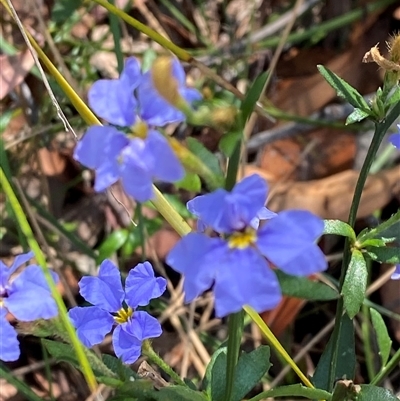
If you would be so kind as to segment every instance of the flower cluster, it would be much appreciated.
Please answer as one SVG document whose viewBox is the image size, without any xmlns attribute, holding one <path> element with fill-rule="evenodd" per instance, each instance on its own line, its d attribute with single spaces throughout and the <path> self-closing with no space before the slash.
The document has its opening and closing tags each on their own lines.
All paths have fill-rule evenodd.
<svg viewBox="0 0 400 401">
<path fill-rule="evenodd" d="M 19 344 L 16 331 L 6 318 L 7 312 L 10 312 L 17 319 L 21 321 L 28 322 L 40 319 L 47 319 L 55 317 L 58 312 L 55 302 L 51 295 L 50 291 L 41 268 L 36 265 L 28 265 L 22 272 L 18 274 L 17 269 L 30 260 L 33 256 L 33 251 L 16 257 L 12 265 L 8 267 L 0 260 L 0 360 L 5 361 L 14 361 L 18 359 L 20 354 Z M 53 272 L 51 272 L 54 282 L 58 281 L 58 276 Z"/>
<path fill-rule="evenodd" d="M 251 175 L 236 185 L 231 192 L 219 189 L 207 195 L 199 196 L 188 202 L 187 206 L 189 211 L 199 218 L 198 225 L 199 232 L 189 234 L 182 238 L 167 256 L 167 263 L 184 275 L 185 299 L 188 303 L 210 288 L 214 290 L 216 315 L 222 317 L 239 310 L 245 305 L 249 305 L 259 312 L 274 308 L 281 299 L 281 291 L 276 275 L 270 267 L 271 264 L 292 275 L 309 275 L 326 269 L 327 265 L 324 255 L 315 242 L 323 232 L 324 225 L 322 220 L 308 211 L 292 210 L 275 214 L 264 207 L 268 190 L 265 182 L 259 175 Z M 206 233 L 210 227 L 219 235 L 210 237 Z M 269 220 L 266 224 L 260 225 L 260 220 Z"/>
<path fill-rule="evenodd" d="M 149 262 L 138 264 L 135 268 L 130 270 L 125 282 L 125 290 L 122 285 L 120 272 L 110 260 L 104 260 L 100 266 L 98 277 L 84 277 L 79 281 L 80 293 L 86 301 L 90 302 L 93 306 L 72 308 L 69 312 L 69 317 L 76 328 L 78 337 L 86 347 L 91 347 L 102 342 L 107 334 L 116 326 L 113 332 L 112 339 L 115 354 L 128 364 L 135 362 L 139 358 L 141 351 L 141 344 L 143 340 L 160 336 L 162 331 L 159 322 L 145 311 L 136 310 L 137 306 L 146 306 L 151 299 L 159 297 L 166 290 L 166 280 L 162 277 L 156 278 Z"/>
<path fill-rule="evenodd" d="M 393 134 L 389 136 L 389 142 L 393 144 L 392 145 L 399 149 L 400 149 L 400 124 L 397 125 L 398 129 L 398 132 Z"/>
<path fill-rule="evenodd" d="M 174 182 L 183 178 L 184 170 L 165 138 L 155 127 L 161 127 L 169 123 L 183 121 L 185 117 L 183 113 L 170 104 L 159 94 L 154 86 L 151 71 L 142 74 L 138 61 L 134 58 L 128 58 L 119 79 L 114 80 L 102 79 L 94 83 L 88 94 L 89 104 L 96 114 L 112 125 L 105 126 L 93 126 L 89 128 L 84 136 L 77 145 L 74 154 L 75 159 L 84 165 L 95 170 L 96 174 L 94 189 L 101 192 L 120 179 L 126 192 L 138 201 L 143 202 L 153 197 L 152 182 L 156 179 L 167 182 Z M 175 80 L 177 89 L 181 98 L 189 104 L 196 100 L 201 100 L 199 91 L 185 87 L 185 73 L 178 60 L 172 59 L 171 75 L 165 79 Z M 126 135 L 121 129 L 127 130 L 131 135 Z"/>
</svg>

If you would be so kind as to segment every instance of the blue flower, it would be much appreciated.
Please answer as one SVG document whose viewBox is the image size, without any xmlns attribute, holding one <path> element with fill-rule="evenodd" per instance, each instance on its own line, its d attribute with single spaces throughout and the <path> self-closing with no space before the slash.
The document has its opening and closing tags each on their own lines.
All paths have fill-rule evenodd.
<svg viewBox="0 0 400 401">
<path fill-rule="evenodd" d="M 395 269 L 392 275 L 391 274 L 391 279 L 398 280 L 400 280 L 400 264 L 399 264 L 395 266 Z"/>
<path fill-rule="evenodd" d="M 138 136 L 132 139 L 113 126 L 94 126 L 89 128 L 83 138 L 78 142 L 74 154 L 74 158 L 84 165 L 96 171 L 94 190 L 103 191 L 120 179 L 126 192 L 138 201 L 143 202 L 153 198 L 152 184 L 154 180 L 159 180 L 172 183 L 178 181 L 184 177 L 184 170 L 164 136 L 152 128 L 163 126 L 168 123 L 183 121 L 185 117 L 183 113 L 172 106 L 158 94 L 153 85 L 150 71 L 142 75 L 139 64 L 135 58 L 128 58 L 119 79 L 113 80 L 103 79 L 95 82 L 89 92 L 89 103 L 95 113 L 117 127 L 127 127 Z M 185 75 L 182 67 L 178 61 L 174 60 L 173 74 L 179 84 L 179 90 L 185 100 L 189 103 L 202 97 L 198 91 L 185 87 Z"/>
<path fill-rule="evenodd" d="M 150 262 L 142 263 L 131 269 L 126 280 L 124 290 L 121 281 L 121 277 L 118 269 L 110 260 L 106 260 L 101 263 L 98 277 L 84 277 L 79 281 L 80 293 L 84 299 L 94 305 L 87 307 L 74 307 L 69 312 L 69 316 L 77 330 L 78 337 L 86 347 L 91 347 L 102 342 L 113 326 L 117 325 L 113 333 L 112 340 L 116 355 L 121 358 L 123 362 L 129 364 L 134 362 L 139 358 L 141 351 L 141 344 L 144 339 L 160 336 L 162 331 L 159 322 L 145 311 L 134 310 L 139 306 L 146 306 L 151 299 L 159 297 L 166 289 L 166 280 L 160 277 L 156 279 Z"/>
<path fill-rule="evenodd" d="M 323 232 L 324 225 L 322 220 L 308 211 L 292 210 L 275 214 L 264 207 L 267 195 L 267 186 L 261 177 L 254 175 L 246 178 L 235 186 L 231 193 L 221 190 L 194 199 L 188 203 L 188 207 L 201 221 L 204 226 L 213 228 L 221 236 L 210 237 L 202 233 L 191 233 L 182 238 L 167 256 L 167 263 L 184 276 L 185 299 L 188 303 L 210 288 L 214 290 L 216 315 L 222 317 L 239 310 L 245 305 L 249 305 L 259 312 L 274 308 L 282 298 L 278 279 L 269 264 L 275 265 L 288 274 L 297 275 L 309 275 L 326 269 L 327 265 L 324 255 L 316 244 L 316 240 Z M 267 223 L 258 228 L 259 219 L 270 219 Z"/>
<path fill-rule="evenodd" d="M 33 257 L 33 251 L 16 257 L 12 265 L 8 267 L 0 260 L 0 359 L 4 361 L 14 361 L 18 359 L 20 354 L 19 345 L 17 338 L 17 333 L 13 327 L 6 319 L 7 311 L 14 315 L 17 320 L 24 321 L 33 321 L 39 319 L 48 319 L 56 316 L 58 312 L 55 302 L 51 295 L 50 290 L 40 267 L 36 265 L 30 265 L 15 277 L 14 276 L 18 268 Z M 58 281 L 58 276 L 53 272 L 51 272 L 54 281 Z"/>
<path fill-rule="evenodd" d="M 392 145 L 399 149 L 400 149 L 400 124 L 397 125 L 399 132 L 394 134 L 393 134 L 389 136 L 389 142 L 393 144 Z"/>
</svg>

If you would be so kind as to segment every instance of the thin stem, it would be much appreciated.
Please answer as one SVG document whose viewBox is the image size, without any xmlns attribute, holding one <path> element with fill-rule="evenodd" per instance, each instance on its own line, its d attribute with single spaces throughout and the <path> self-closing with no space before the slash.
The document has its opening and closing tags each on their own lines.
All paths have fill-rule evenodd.
<svg viewBox="0 0 400 401">
<path fill-rule="evenodd" d="M 121 45 L 121 32 L 117 15 L 111 14 L 109 18 L 110 18 L 110 28 L 112 33 L 114 44 L 114 52 L 116 56 L 119 75 L 122 72 L 124 64 L 123 55 Z M 108 0 L 111 5 L 115 6 L 115 0 Z"/>
<path fill-rule="evenodd" d="M 41 267 L 50 290 L 59 310 L 61 319 L 71 341 L 71 343 L 76 352 L 77 358 L 82 368 L 83 373 L 90 389 L 94 392 L 97 386 L 96 380 L 89 362 L 84 352 L 83 346 L 79 340 L 70 320 L 67 313 L 67 309 L 57 289 L 53 279 L 47 266 L 45 257 L 41 250 L 39 245 L 35 238 L 32 230 L 27 220 L 24 212 L 15 194 L 13 189 L 4 172 L 2 167 L 0 165 L 0 183 L 11 205 L 18 223 L 22 231 L 26 238 L 31 250 L 34 252 L 37 262 Z"/>
<path fill-rule="evenodd" d="M 167 364 L 164 361 L 153 349 L 149 340 L 145 340 L 142 345 L 142 353 L 146 356 L 155 364 L 173 379 L 177 384 L 184 386 L 188 386 L 173 369 Z"/>
<path fill-rule="evenodd" d="M 370 384 L 373 385 L 379 385 L 382 380 L 397 366 L 400 361 L 400 347 L 389 361 L 373 379 Z"/>
<path fill-rule="evenodd" d="M 348 222 L 351 227 L 354 228 L 355 223 L 363 189 L 369 173 L 370 169 L 380 145 L 387 131 L 400 114 L 400 100 L 394 106 L 384 121 L 375 123 L 375 132 L 371 144 L 369 148 L 357 182 L 350 209 Z M 338 301 L 336 313 L 336 324 L 332 336 L 333 340 L 332 342 L 334 346 L 329 371 L 329 389 L 332 389 L 336 378 L 339 344 L 338 339 L 342 324 L 342 318 L 344 310 L 344 302 L 342 296 Z M 340 280 L 340 291 L 344 282 L 351 256 L 350 242 L 346 237 Z"/>
<path fill-rule="evenodd" d="M 238 362 L 240 346 L 243 332 L 244 322 L 244 314 L 243 311 L 229 315 L 228 326 L 228 332 L 229 334 L 227 348 L 227 359 L 226 378 L 225 397 L 225 401 L 230 401 L 232 396 L 237 362 Z"/>
<path fill-rule="evenodd" d="M 237 175 L 239 166 L 240 165 L 241 147 L 242 141 L 240 140 L 236 146 L 231 157 L 230 158 L 228 164 L 226 180 L 225 184 L 225 188 L 229 191 L 233 188 L 236 182 Z"/>
</svg>

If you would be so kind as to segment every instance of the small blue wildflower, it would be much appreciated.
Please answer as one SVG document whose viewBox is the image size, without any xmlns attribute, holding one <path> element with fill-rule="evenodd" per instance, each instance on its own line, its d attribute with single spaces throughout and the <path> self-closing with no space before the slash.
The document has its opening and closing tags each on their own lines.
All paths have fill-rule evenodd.
<svg viewBox="0 0 400 401">
<path fill-rule="evenodd" d="M 14 278 L 14 274 L 20 266 L 29 261 L 33 256 L 33 251 L 16 257 L 12 265 L 8 267 L 0 260 L 0 360 L 7 361 L 14 361 L 18 359 L 20 354 L 19 345 L 16 331 L 6 318 L 7 312 L 10 312 L 17 319 L 21 321 L 33 321 L 39 319 L 48 319 L 56 316 L 58 312 L 55 302 L 51 295 L 50 291 L 41 268 L 36 265 L 30 265 Z M 58 282 L 58 277 L 54 272 L 50 272 L 54 281 Z"/>
<path fill-rule="evenodd" d="M 400 124 L 397 125 L 399 132 L 397 133 L 395 133 L 389 136 L 389 142 L 394 146 L 399 149 L 400 149 Z"/>
<path fill-rule="evenodd" d="M 392 275 L 391 274 L 391 279 L 398 280 L 400 280 L 400 264 L 399 264 L 395 266 L 395 269 Z"/>
<path fill-rule="evenodd" d="M 238 183 L 230 193 L 221 189 L 210 194 L 197 197 L 188 203 L 188 209 L 201 219 L 202 228 L 211 227 L 221 236 L 210 237 L 202 233 L 191 233 L 182 238 L 167 256 L 167 263 L 184 275 L 185 299 L 188 303 L 210 288 L 214 290 L 216 314 L 219 318 L 238 311 L 245 305 L 249 305 L 259 312 L 274 308 L 281 299 L 281 291 L 276 275 L 270 267 L 271 263 L 287 273 L 294 275 L 306 275 L 325 270 L 327 265 L 324 255 L 315 242 L 323 232 L 324 225 L 322 220 L 307 211 L 293 210 L 275 214 L 264 207 L 267 196 L 267 186 L 264 180 L 256 174 Z M 259 220 L 270 219 L 267 223 L 258 228 Z"/>
<path fill-rule="evenodd" d="M 113 333 L 112 340 L 116 355 L 121 358 L 123 362 L 129 364 L 134 362 L 139 358 L 141 351 L 141 344 L 144 339 L 160 336 L 162 331 L 160 324 L 157 320 L 146 312 L 134 310 L 139 306 L 146 306 L 151 299 L 159 297 L 166 289 L 166 279 L 154 276 L 153 268 L 149 262 L 142 263 L 131 269 L 126 280 L 124 290 L 121 281 L 121 276 L 116 266 L 109 260 L 104 260 L 100 266 L 98 277 L 84 277 L 79 281 L 80 293 L 84 299 L 94 305 L 87 307 L 74 307 L 69 312 L 69 316 L 77 330 L 78 337 L 86 347 L 91 347 L 102 342 L 113 326 L 117 325 Z"/>
<path fill-rule="evenodd" d="M 95 170 L 96 174 L 94 189 L 98 192 L 104 190 L 121 178 L 126 192 L 138 201 L 143 202 L 153 198 L 152 181 L 157 180 L 168 182 L 176 182 L 184 177 L 184 169 L 163 135 L 153 128 L 160 127 L 168 123 L 183 121 L 185 117 L 182 112 L 176 109 L 161 97 L 153 86 L 150 71 L 142 75 L 138 61 L 134 58 L 128 58 L 119 79 L 115 80 L 102 79 L 94 83 L 88 95 L 90 105 L 95 113 L 117 127 L 126 127 L 139 137 L 130 138 L 113 126 L 94 126 L 89 128 L 83 138 L 78 142 L 74 154 L 74 158 L 84 165 Z M 186 87 L 184 83 L 185 77 L 182 66 L 175 59 L 173 72 L 180 85 L 180 92 L 186 101 L 190 103 L 194 100 L 198 100 L 201 96 L 198 91 Z M 136 91 L 139 102 L 135 96 Z"/>
</svg>

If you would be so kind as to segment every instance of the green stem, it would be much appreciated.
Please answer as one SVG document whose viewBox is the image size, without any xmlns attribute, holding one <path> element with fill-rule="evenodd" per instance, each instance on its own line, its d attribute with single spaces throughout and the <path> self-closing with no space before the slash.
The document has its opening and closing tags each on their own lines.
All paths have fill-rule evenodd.
<svg viewBox="0 0 400 401">
<path fill-rule="evenodd" d="M 362 321 L 361 328 L 363 341 L 363 345 L 368 376 L 370 381 L 375 375 L 374 360 L 374 356 L 371 345 L 371 339 L 370 332 L 371 332 L 369 316 L 369 308 L 364 304 L 362 308 Z"/>
<path fill-rule="evenodd" d="M 153 349 L 149 340 L 144 340 L 142 346 L 142 354 L 148 357 L 150 361 L 157 365 L 161 369 L 173 379 L 177 384 L 188 387 L 187 385 L 173 369 L 167 364 L 164 361 Z"/>
<path fill-rule="evenodd" d="M 380 372 L 374 377 L 370 384 L 373 385 L 379 385 L 382 380 L 395 368 L 396 368 L 400 361 L 400 347 L 389 361 L 384 368 L 382 368 Z"/>
<path fill-rule="evenodd" d="M 230 401 L 232 396 L 237 362 L 239 357 L 239 353 L 242 336 L 243 332 L 244 322 L 244 312 L 240 311 L 229 316 L 228 325 L 228 332 L 229 334 L 227 348 L 227 361 L 226 376 L 225 401 Z"/>
<path fill-rule="evenodd" d="M 114 50 L 117 60 L 118 71 L 120 75 L 122 71 L 124 66 L 124 62 L 122 50 L 121 45 L 121 33 L 118 18 L 115 14 L 110 14 L 109 19 L 110 17 L 110 29 L 112 33 L 114 44 Z M 115 6 L 115 0 L 108 0 L 111 5 Z"/>
<path fill-rule="evenodd" d="M 237 174 L 240 162 L 241 150 L 241 146 L 242 142 L 240 141 L 239 141 L 232 155 L 229 160 L 228 164 L 227 173 L 225 184 L 225 189 L 229 191 L 233 188 L 236 182 Z"/>
<path fill-rule="evenodd" d="M 357 182 L 350 209 L 348 223 L 353 229 L 356 221 L 357 212 L 360 202 L 363 189 L 369 173 L 370 169 L 380 145 L 387 131 L 396 120 L 400 114 L 400 101 L 394 105 L 384 121 L 375 123 L 375 132 L 371 144 L 369 148 Z M 336 324 L 332 335 L 334 347 L 329 369 L 329 389 L 332 389 L 336 379 L 337 361 L 340 356 L 338 355 L 339 345 L 338 339 L 342 324 L 342 318 L 344 310 L 343 296 L 338 301 L 336 313 Z M 346 238 L 344 250 L 341 274 L 340 279 L 340 290 L 342 288 L 351 256 L 351 252 L 349 239 Z"/>
<path fill-rule="evenodd" d="M 4 172 L 2 167 L 0 165 L 0 183 L 13 210 L 18 223 L 27 240 L 31 250 L 34 252 L 37 262 L 41 267 L 52 295 L 57 305 L 60 314 L 60 318 L 75 350 L 77 357 L 82 369 L 82 371 L 90 389 L 93 391 L 97 388 L 97 383 L 89 362 L 84 352 L 83 346 L 79 340 L 70 320 L 68 317 L 67 310 L 62 298 L 58 291 L 48 268 L 43 252 L 42 252 L 38 243 L 35 238 L 32 230 L 28 222 L 24 212 L 16 196 L 13 189 Z"/>
</svg>

